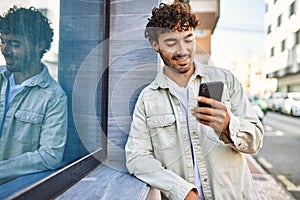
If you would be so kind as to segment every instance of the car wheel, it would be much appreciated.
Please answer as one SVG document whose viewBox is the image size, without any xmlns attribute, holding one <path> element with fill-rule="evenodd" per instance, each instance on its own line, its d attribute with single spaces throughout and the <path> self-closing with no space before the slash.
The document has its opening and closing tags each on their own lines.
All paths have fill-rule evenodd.
<svg viewBox="0 0 300 200">
<path fill-rule="evenodd" d="M 293 106 L 291 109 L 291 116 L 297 116 L 298 117 L 299 116 L 299 112 L 295 111 L 298 109 L 296 108 L 293 109 Z"/>
</svg>

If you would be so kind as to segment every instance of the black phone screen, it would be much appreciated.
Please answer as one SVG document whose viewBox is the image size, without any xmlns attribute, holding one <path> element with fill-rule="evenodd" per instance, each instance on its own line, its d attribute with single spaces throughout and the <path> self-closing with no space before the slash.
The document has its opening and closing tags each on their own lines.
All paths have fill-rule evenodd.
<svg viewBox="0 0 300 200">
<path fill-rule="evenodd" d="M 203 96 L 209 98 L 215 99 L 216 100 L 221 101 L 223 91 L 224 83 L 220 81 L 215 81 L 217 82 L 209 82 L 201 83 L 199 89 L 199 96 Z M 199 107 L 209 107 L 211 106 L 200 102 L 198 104 Z"/>
</svg>

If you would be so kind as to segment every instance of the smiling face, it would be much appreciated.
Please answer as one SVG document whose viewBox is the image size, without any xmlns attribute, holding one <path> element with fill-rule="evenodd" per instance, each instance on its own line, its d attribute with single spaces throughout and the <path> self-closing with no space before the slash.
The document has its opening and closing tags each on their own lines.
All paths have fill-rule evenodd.
<svg viewBox="0 0 300 200">
<path fill-rule="evenodd" d="M 174 73 L 179 75 L 190 74 L 189 72 L 193 72 L 194 68 L 193 64 L 195 55 L 196 47 L 196 42 L 193 28 L 188 29 L 190 30 L 184 31 L 171 31 L 164 33 L 159 34 L 158 41 L 151 41 L 152 46 L 156 51 L 160 53 L 160 55 L 168 69 Z"/>
<path fill-rule="evenodd" d="M 1 51 L 6 61 L 6 66 L 8 71 L 24 74 L 30 73 L 30 71 L 35 70 L 36 63 L 39 59 L 40 50 L 37 45 L 35 46 L 27 39 L 24 37 L 16 35 L 5 34 L 1 34 L 0 38 L 1 40 Z"/>
</svg>

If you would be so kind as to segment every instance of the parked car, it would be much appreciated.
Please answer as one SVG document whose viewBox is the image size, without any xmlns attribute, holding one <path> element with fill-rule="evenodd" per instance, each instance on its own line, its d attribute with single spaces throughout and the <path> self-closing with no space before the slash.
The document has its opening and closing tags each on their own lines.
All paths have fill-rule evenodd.
<svg viewBox="0 0 300 200">
<path fill-rule="evenodd" d="M 269 98 L 268 98 L 267 102 L 267 106 L 268 110 L 280 112 L 278 111 L 281 111 L 281 108 L 283 104 L 284 100 L 287 95 L 287 93 L 285 92 L 274 92 L 274 94 L 273 92 Z"/>
<path fill-rule="evenodd" d="M 268 109 L 267 106 L 267 100 L 266 98 L 254 96 L 254 103 L 258 105 L 264 114 L 266 114 Z"/>
<path fill-rule="evenodd" d="M 289 115 L 296 116 L 300 116 L 300 92 L 289 92 L 285 98 L 282 105 L 281 110 L 281 112 Z"/>
<path fill-rule="evenodd" d="M 253 108 L 261 122 L 263 122 L 264 115 L 265 115 L 267 111 L 266 102 L 262 99 L 256 96 L 254 96 L 248 95 L 248 98 L 250 102 L 251 103 Z"/>
<path fill-rule="evenodd" d="M 254 111 L 255 109 L 256 114 L 261 122 L 263 122 L 264 115 L 265 115 L 259 106 L 260 105 L 254 104 L 252 104 Z"/>
</svg>

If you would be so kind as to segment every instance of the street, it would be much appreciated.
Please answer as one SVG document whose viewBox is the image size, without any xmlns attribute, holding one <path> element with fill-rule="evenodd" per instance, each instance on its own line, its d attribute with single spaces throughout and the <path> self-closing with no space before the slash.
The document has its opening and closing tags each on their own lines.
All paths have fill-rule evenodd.
<svg viewBox="0 0 300 200">
<path fill-rule="evenodd" d="M 288 116 L 283 114 L 274 112 L 268 111 L 264 119 L 265 134 L 263 147 L 260 152 L 253 156 L 261 165 L 266 170 L 286 188 L 296 199 L 300 199 L 300 158 L 300 118 Z"/>
</svg>

